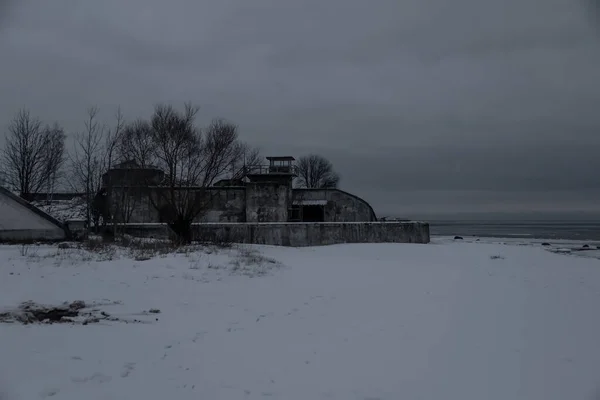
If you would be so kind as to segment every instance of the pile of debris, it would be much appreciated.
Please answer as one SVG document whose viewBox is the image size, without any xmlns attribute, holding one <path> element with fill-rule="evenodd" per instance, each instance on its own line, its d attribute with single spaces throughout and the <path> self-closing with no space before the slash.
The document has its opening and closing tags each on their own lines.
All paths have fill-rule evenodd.
<svg viewBox="0 0 600 400">
<path fill-rule="evenodd" d="M 89 306 L 83 301 L 66 302 L 59 306 L 53 306 L 41 305 L 31 301 L 27 301 L 20 304 L 16 309 L 0 311 L 0 323 L 18 323 L 25 324 L 42 323 L 46 324 L 63 323 L 87 325 L 91 323 L 97 323 L 101 321 L 117 321 L 137 323 L 144 322 L 136 319 L 132 320 L 126 320 L 112 316 L 109 314 L 94 307 L 94 304 Z"/>
</svg>

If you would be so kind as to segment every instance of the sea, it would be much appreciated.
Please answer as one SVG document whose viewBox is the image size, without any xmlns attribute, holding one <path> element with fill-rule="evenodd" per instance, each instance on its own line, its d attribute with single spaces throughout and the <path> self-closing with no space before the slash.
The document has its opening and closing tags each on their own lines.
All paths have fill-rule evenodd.
<svg viewBox="0 0 600 400">
<path fill-rule="evenodd" d="M 600 221 L 546 221 L 508 220 L 504 221 L 492 220 L 430 220 L 430 233 L 434 236 L 460 236 L 529 239 L 542 239 L 588 241 L 600 241 Z"/>
</svg>

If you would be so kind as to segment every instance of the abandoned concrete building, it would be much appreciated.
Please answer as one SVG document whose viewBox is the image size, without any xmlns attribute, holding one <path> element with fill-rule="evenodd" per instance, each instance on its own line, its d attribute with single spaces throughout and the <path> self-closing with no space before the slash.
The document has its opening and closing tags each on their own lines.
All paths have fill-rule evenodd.
<svg viewBox="0 0 600 400">
<path fill-rule="evenodd" d="M 267 157 L 268 164 L 244 166 L 229 178 L 220 180 L 210 187 L 179 187 L 175 193 L 161 185 L 165 180 L 165 173 L 157 168 L 140 166 L 133 162 L 126 162 L 115 166 L 103 174 L 102 187 L 92 201 L 92 217 L 95 227 L 101 215 L 119 223 L 123 232 L 133 236 L 161 238 L 171 238 L 174 232 L 166 222 L 172 222 L 174 214 L 164 199 L 165 194 L 184 197 L 200 207 L 202 211 L 192 225 L 192 237 L 196 240 L 218 243 L 246 243 L 297 247 L 346 243 L 429 243 L 429 223 L 405 221 L 386 222 L 378 221 L 372 208 L 365 200 L 339 189 L 306 189 L 293 187 L 297 173 L 293 157 Z M 82 193 L 37 193 L 33 205 L 0 187 L 0 203 L 4 204 L 0 217 L 0 241 L 39 240 L 60 240 L 85 235 L 87 216 L 78 209 L 84 206 Z M 55 202 L 67 204 L 67 209 L 54 208 Z"/>
<path fill-rule="evenodd" d="M 338 189 L 316 189 L 294 188 L 294 181 L 297 176 L 294 157 L 266 157 L 269 164 L 244 166 L 229 179 L 223 179 L 207 188 L 185 187 L 186 191 L 197 192 L 198 200 L 206 203 L 205 210 L 198 217 L 196 222 L 232 223 L 237 222 L 372 222 L 377 220 L 373 208 L 364 200 L 357 196 Z M 111 210 L 127 210 L 122 212 L 111 212 L 113 218 L 125 223 L 147 223 L 166 222 L 167 211 L 151 204 L 149 196 L 153 184 L 159 184 L 164 178 L 164 172 L 154 167 L 142 167 L 131 161 L 117 165 L 106 172 L 103 176 L 103 185 Z"/>
</svg>

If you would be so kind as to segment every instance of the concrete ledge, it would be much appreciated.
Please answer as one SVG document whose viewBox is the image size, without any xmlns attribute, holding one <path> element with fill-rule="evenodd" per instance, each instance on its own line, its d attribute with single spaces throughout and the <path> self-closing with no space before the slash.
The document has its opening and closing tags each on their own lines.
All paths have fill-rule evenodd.
<svg viewBox="0 0 600 400">
<path fill-rule="evenodd" d="M 429 224 L 424 222 L 339 222 L 305 223 L 297 223 L 209 223 L 193 224 L 193 232 L 194 240 L 213 242 L 223 242 L 257 244 L 298 247 L 327 245 L 345 243 L 430 243 Z M 125 231 L 134 236 L 164 238 L 171 236 L 170 228 L 165 224 L 127 224 Z"/>
<path fill-rule="evenodd" d="M 33 241 L 40 241 L 49 242 L 62 241 L 66 239 L 65 231 L 58 229 L 34 229 L 12 230 L 0 230 L 0 242 L 5 243 L 27 243 Z"/>
</svg>

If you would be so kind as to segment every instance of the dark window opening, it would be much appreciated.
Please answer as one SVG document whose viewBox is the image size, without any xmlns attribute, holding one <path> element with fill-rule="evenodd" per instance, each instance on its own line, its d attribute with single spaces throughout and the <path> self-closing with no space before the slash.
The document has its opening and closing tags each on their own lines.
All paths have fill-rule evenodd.
<svg viewBox="0 0 600 400">
<path fill-rule="evenodd" d="M 322 205 L 306 205 L 302 207 L 302 216 L 303 222 L 324 222 L 325 217 L 324 208 Z"/>
<path fill-rule="evenodd" d="M 294 205 L 288 211 L 288 220 L 291 222 L 301 222 L 301 211 L 300 206 Z"/>
</svg>

